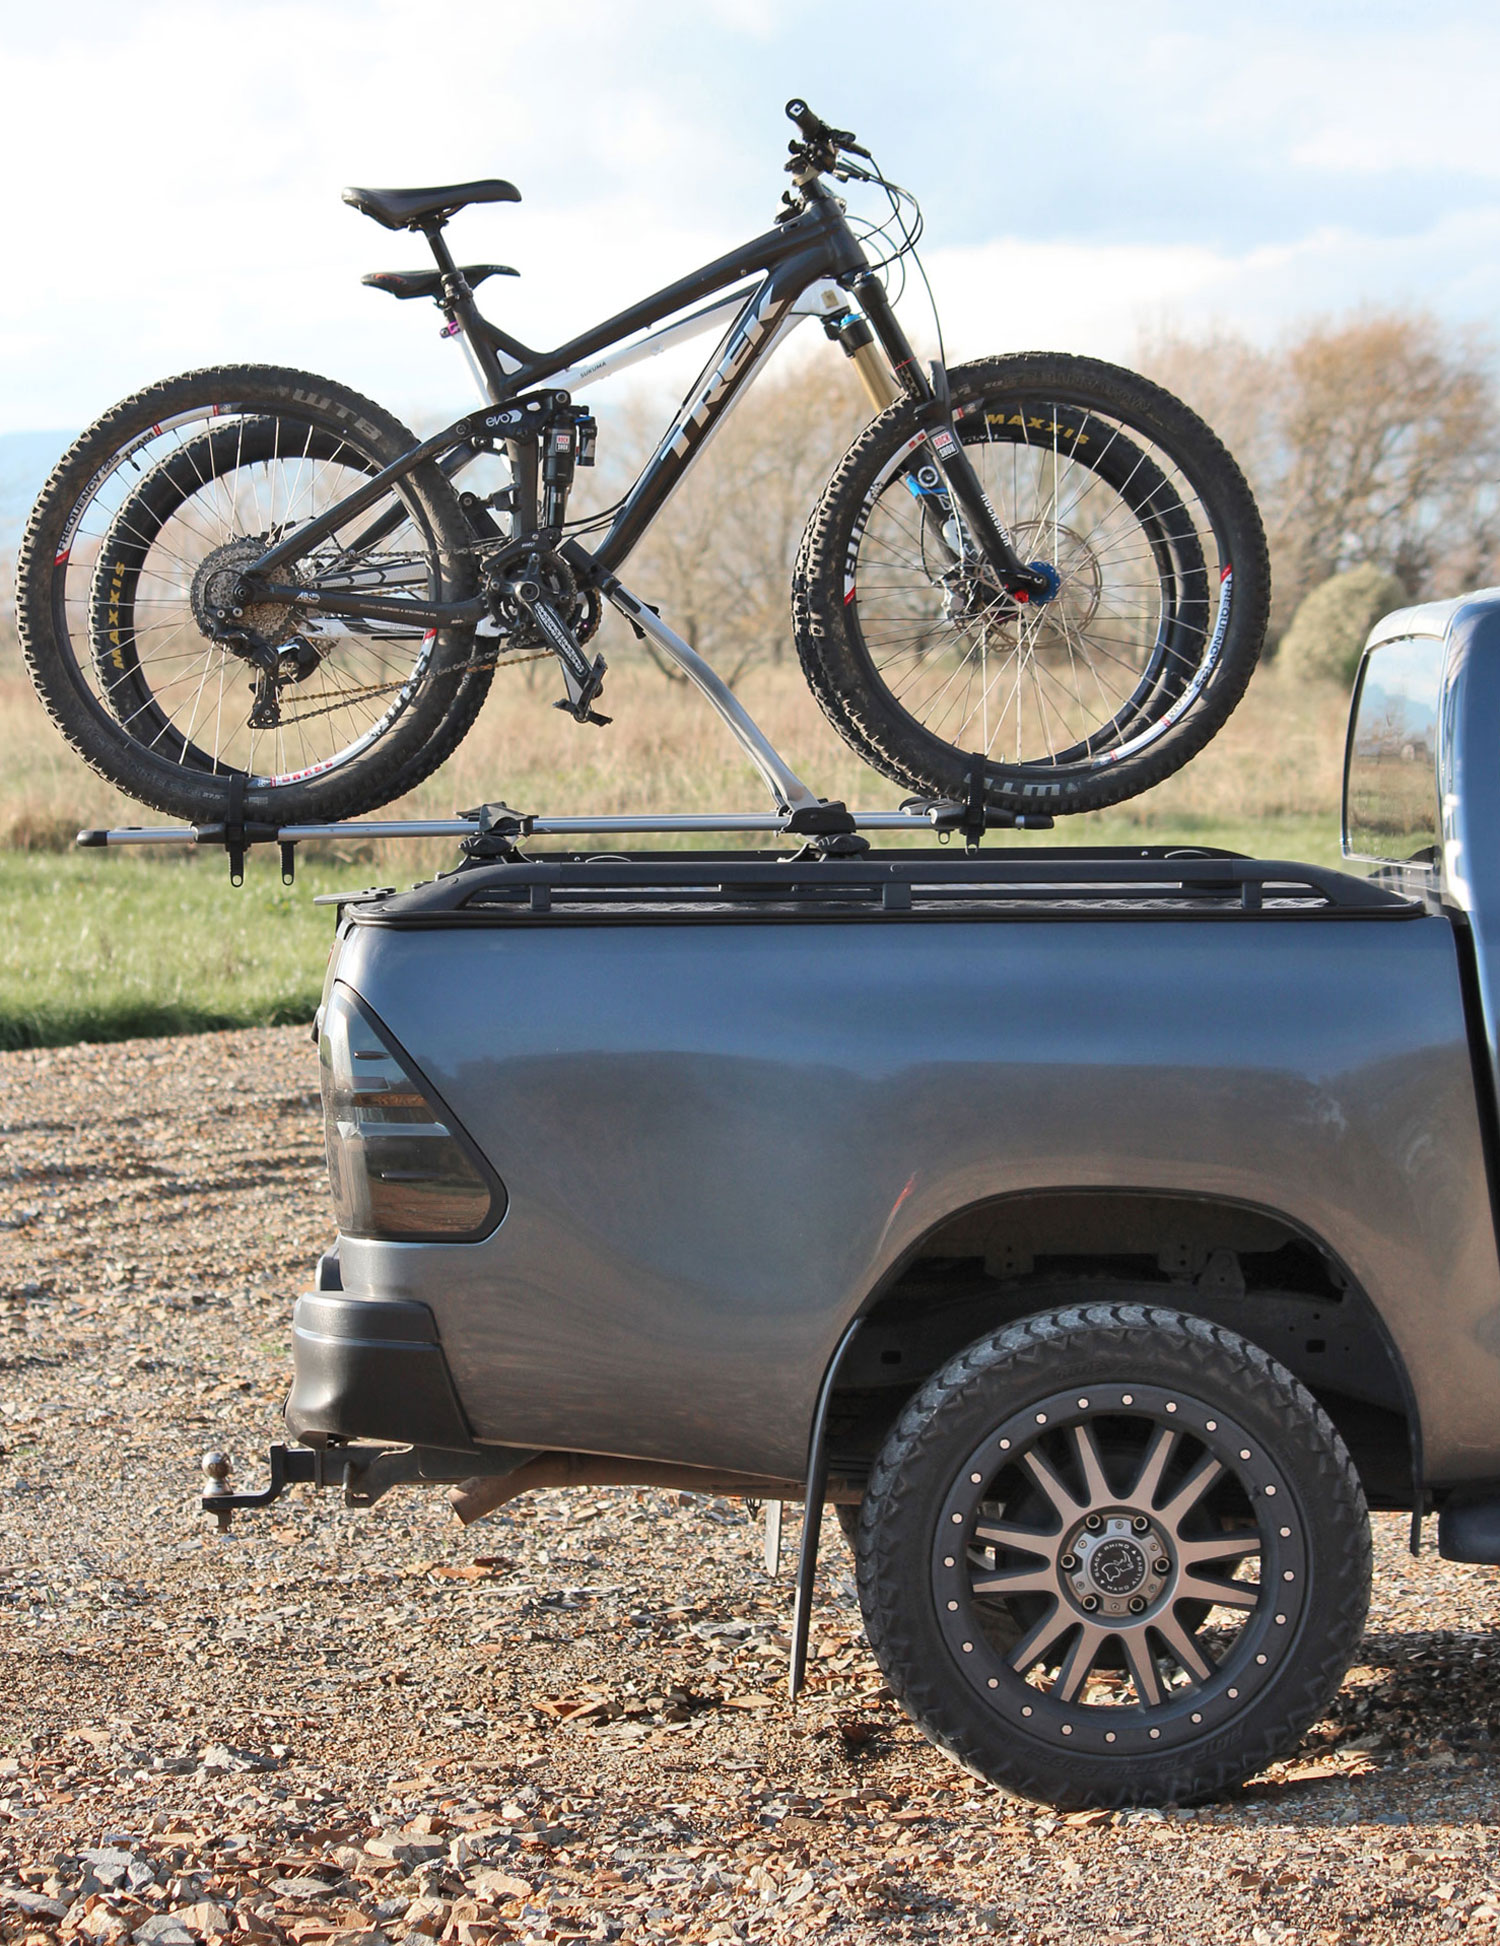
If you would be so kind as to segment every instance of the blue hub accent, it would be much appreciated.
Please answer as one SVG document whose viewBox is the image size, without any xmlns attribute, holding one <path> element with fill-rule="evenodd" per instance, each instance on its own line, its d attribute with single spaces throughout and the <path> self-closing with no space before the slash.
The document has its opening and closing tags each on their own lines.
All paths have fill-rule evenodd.
<svg viewBox="0 0 1500 1946">
<path fill-rule="evenodd" d="M 1035 605 L 1043 605 L 1055 598 L 1060 590 L 1061 578 L 1056 568 L 1050 563 L 1035 559 L 1027 564 L 1031 571 L 1044 576 L 1049 585 L 1045 593 L 1038 593 L 1031 596 L 1031 602 Z"/>
</svg>

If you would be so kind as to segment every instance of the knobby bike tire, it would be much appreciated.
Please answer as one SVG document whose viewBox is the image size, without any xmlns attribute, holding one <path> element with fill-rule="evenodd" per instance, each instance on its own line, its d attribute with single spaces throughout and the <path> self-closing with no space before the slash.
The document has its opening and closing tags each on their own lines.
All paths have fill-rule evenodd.
<svg viewBox="0 0 1500 1946">
<path fill-rule="evenodd" d="M 962 365 L 950 373 L 954 421 L 1022 555 L 1053 555 L 1054 603 L 1028 610 L 956 571 L 943 543 L 941 488 L 920 483 L 926 446 L 910 405 L 900 402 L 870 424 L 845 457 L 808 522 L 793 576 L 793 624 L 799 655 L 815 697 L 845 740 L 873 767 L 917 793 L 964 799 L 978 768 L 986 801 L 1000 811 L 1068 814 L 1114 805 L 1163 780 L 1194 756 L 1220 728 L 1244 692 L 1262 648 L 1271 584 L 1264 532 L 1249 488 L 1230 455 L 1205 423 L 1161 387 L 1113 365 L 1059 354 L 1025 354 Z M 1000 476 L 1006 459 L 1037 476 L 1008 507 Z M 1037 693 L 1028 747 L 1006 751 L 1008 737 L 1021 741 L 1027 681 Z M 1073 527 L 1060 517 L 1064 476 L 1072 482 Z M 911 696 L 924 684 L 934 699 L 926 720 Z M 974 643 L 994 641 L 994 675 Z M 1051 526 L 1043 492 L 1051 463 Z"/>
<path fill-rule="evenodd" d="M 319 473 L 335 462 L 351 477 L 376 472 L 414 447 L 417 438 L 385 409 L 340 384 L 293 369 L 248 365 L 208 368 L 152 385 L 113 408 L 74 442 L 45 485 L 28 522 L 18 565 L 18 623 L 32 682 L 56 724 L 79 755 L 121 791 L 163 813 L 197 823 L 224 819 L 236 775 L 245 780 L 244 815 L 259 822 L 313 822 L 360 815 L 412 789 L 444 762 L 470 728 L 488 690 L 493 670 L 472 657 L 473 627 L 406 631 L 388 662 L 396 673 L 382 683 L 335 688 L 325 708 L 315 684 L 283 690 L 295 726 L 335 717 L 327 742 L 348 734 L 347 750 L 291 768 L 260 770 L 226 756 L 201 723 L 202 701 L 175 717 L 162 701 L 143 642 L 142 562 L 174 518 L 179 548 L 210 506 L 227 532 L 260 520 L 234 497 L 245 469 L 266 463 L 271 439 L 302 438 L 303 452 L 276 447 L 278 464 L 303 460 L 310 505 Z M 410 473 L 400 489 L 408 576 L 418 573 L 437 601 L 466 600 L 476 583 L 472 536 L 455 494 L 434 462 Z M 253 670 L 188 626 L 165 638 L 204 666 L 198 690 L 229 697 L 227 721 L 240 734 Z M 189 557 L 178 571 L 178 607 L 188 604 Z M 375 722 L 359 729 L 356 705 Z"/>
</svg>

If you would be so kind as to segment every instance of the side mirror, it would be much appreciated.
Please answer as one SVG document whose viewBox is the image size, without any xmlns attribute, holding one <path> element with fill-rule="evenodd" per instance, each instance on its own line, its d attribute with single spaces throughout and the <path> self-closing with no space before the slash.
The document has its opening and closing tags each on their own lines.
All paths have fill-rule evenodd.
<svg viewBox="0 0 1500 1946">
<path fill-rule="evenodd" d="M 1439 796 L 1439 722 L 1446 649 L 1443 637 L 1411 634 L 1380 642 L 1365 651 L 1356 678 L 1345 751 L 1342 818 L 1342 846 L 1344 857 L 1383 865 L 1438 864 L 1441 860 L 1442 829 Z"/>
</svg>

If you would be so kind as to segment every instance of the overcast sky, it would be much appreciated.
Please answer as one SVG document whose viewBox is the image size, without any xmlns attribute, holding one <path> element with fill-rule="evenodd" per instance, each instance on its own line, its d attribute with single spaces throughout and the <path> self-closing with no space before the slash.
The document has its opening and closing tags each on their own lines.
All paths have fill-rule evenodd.
<svg viewBox="0 0 1500 1946">
<path fill-rule="evenodd" d="M 766 227 L 783 183 L 784 99 L 795 91 L 867 141 L 890 175 L 919 193 L 951 357 L 1039 345 L 1127 356 L 1140 327 L 1229 325 L 1266 339 L 1304 315 L 1362 304 L 1424 304 L 1451 320 L 1486 323 L 1500 308 L 1500 8 L 1461 0 L 1123 5 L 1115 1 L 805 4 L 805 0 L 295 0 L 75 0 L 66 10 L 0 0 L 0 156 L 12 214 L 0 300 L 0 431 L 79 426 L 140 383 L 206 362 L 269 359 L 340 377 L 409 416 L 467 409 L 471 389 L 455 348 L 439 344 L 437 312 L 360 288 L 361 271 L 422 263 L 421 240 L 390 235 L 339 203 L 343 183 L 424 184 L 500 173 L 521 186 L 524 204 L 468 211 L 449 232 L 461 258 L 513 262 L 524 276 L 485 290 L 493 313 L 530 343 L 554 343 Z"/>
</svg>

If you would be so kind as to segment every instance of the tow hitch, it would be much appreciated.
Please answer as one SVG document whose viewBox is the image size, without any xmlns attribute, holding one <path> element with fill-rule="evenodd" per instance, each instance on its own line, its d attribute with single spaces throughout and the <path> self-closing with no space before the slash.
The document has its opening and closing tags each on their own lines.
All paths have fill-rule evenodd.
<svg viewBox="0 0 1500 1946">
<path fill-rule="evenodd" d="M 201 1469 L 206 1481 L 202 1496 L 202 1510 L 215 1515 L 220 1533 L 229 1532 L 234 1512 L 240 1510 L 266 1507 L 279 1498 L 290 1484 L 304 1482 L 325 1485 L 322 1475 L 329 1454 L 306 1448 L 290 1448 L 282 1444 L 274 1444 L 269 1448 L 270 1484 L 259 1492 L 235 1492 L 232 1482 L 232 1462 L 227 1454 L 210 1450 L 203 1455 Z"/>
<path fill-rule="evenodd" d="M 231 1459 L 220 1451 L 205 1452 L 200 1466 L 206 1482 L 201 1497 L 202 1510 L 216 1518 L 220 1533 L 229 1532 L 235 1511 L 267 1508 L 293 1484 L 341 1488 L 346 1507 L 369 1508 L 394 1486 L 410 1482 L 459 1484 L 475 1474 L 477 1456 L 430 1449 L 354 1443 L 329 1444 L 325 1449 L 272 1444 L 268 1450 L 269 1484 L 260 1491 L 238 1492 L 233 1488 Z M 517 1451 L 513 1461 L 517 1466 L 534 1457 L 529 1451 Z"/>
</svg>

